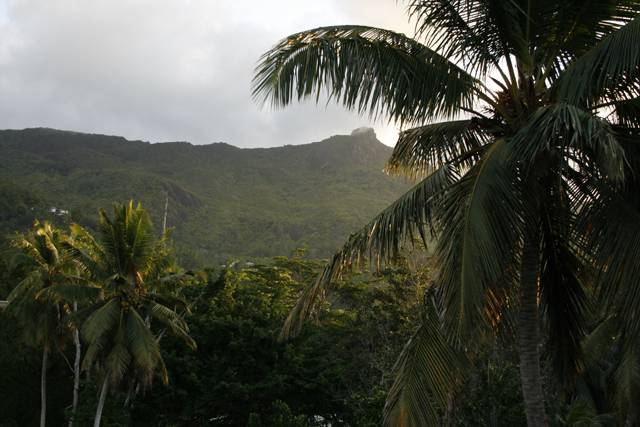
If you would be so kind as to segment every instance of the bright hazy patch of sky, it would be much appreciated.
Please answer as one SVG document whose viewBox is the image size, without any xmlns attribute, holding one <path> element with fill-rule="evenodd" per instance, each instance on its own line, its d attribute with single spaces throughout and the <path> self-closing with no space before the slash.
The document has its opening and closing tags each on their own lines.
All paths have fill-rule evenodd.
<svg viewBox="0 0 640 427">
<path fill-rule="evenodd" d="M 274 111 L 267 107 L 261 108 L 252 101 L 250 87 L 254 68 L 260 56 L 282 37 L 307 29 L 338 24 L 363 24 L 413 34 L 413 25 L 407 21 L 406 2 L 391 0 L 269 0 L 0 0 L 0 129 L 20 129 L 30 127 L 47 127 L 81 132 L 123 136 L 128 139 L 154 142 L 187 141 L 197 145 L 223 141 L 239 147 L 263 147 L 310 143 L 337 134 L 347 134 L 361 126 L 373 126 L 380 140 L 389 145 L 395 144 L 398 129 L 384 122 L 374 122 L 333 104 L 309 102 Z"/>
</svg>

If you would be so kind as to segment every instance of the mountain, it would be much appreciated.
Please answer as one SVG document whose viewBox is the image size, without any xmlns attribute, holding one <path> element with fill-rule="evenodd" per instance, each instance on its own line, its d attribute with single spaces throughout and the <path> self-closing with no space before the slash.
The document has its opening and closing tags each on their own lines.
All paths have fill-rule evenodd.
<svg viewBox="0 0 640 427">
<path fill-rule="evenodd" d="M 290 254 L 294 248 L 307 248 L 311 258 L 328 257 L 348 237 L 407 190 L 410 186 L 401 179 L 394 180 L 382 171 L 392 149 L 378 141 L 372 128 L 361 128 L 348 135 L 338 135 L 311 144 L 262 149 L 242 149 L 223 143 L 196 146 L 186 142 L 154 143 L 127 140 L 121 137 L 80 133 L 39 128 L 33 129 L 0 131 L 0 207 L 4 192 L 13 194 L 4 205 L 20 206 L 20 213 L 44 212 L 63 221 L 76 221 L 89 228 L 96 227 L 99 206 L 110 212 L 112 203 L 132 200 L 148 210 L 159 233 L 162 228 L 165 206 L 168 198 L 167 227 L 176 227 L 175 244 L 184 265 L 227 260 L 231 257 L 267 257 Z M 12 225 L 5 221 L 5 229 L 25 225 L 14 219 Z M 43 197 L 49 204 L 49 209 L 43 209 Z M 11 202 L 11 197 L 19 197 L 19 202 Z"/>
</svg>

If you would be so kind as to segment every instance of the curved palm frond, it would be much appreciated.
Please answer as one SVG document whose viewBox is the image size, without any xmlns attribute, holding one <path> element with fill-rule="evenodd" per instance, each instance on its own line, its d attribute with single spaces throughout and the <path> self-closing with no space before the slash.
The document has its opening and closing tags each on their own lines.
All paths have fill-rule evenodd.
<svg viewBox="0 0 640 427">
<path fill-rule="evenodd" d="M 444 190 L 450 186 L 458 177 L 452 166 L 444 166 L 424 179 L 356 233 L 351 235 L 340 251 L 333 256 L 322 271 L 300 297 L 288 316 L 280 335 L 279 341 L 295 335 L 300 331 L 302 324 L 316 303 L 325 296 L 333 282 L 338 280 L 344 272 L 350 270 L 353 264 L 361 263 L 368 254 L 378 264 L 391 259 L 398 253 L 401 242 L 408 237 L 412 238 L 414 234 L 421 236 L 425 241 L 425 234 L 432 226 L 433 211 Z"/>
<path fill-rule="evenodd" d="M 541 233 L 542 237 L 539 303 L 539 310 L 542 322 L 548 336 L 546 346 L 551 359 L 552 374 L 561 395 L 570 394 L 577 382 L 579 373 L 583 372 L 583 342 L 585 338 L 587 321 L 594 310 L 593 304 L 594 278 L 587 267 L 589 263 L 581 257 L 580 247 L 574 234 L 574 222 L 571 213 L 558 203 L 546 204 L 541 217 Z"/>
<path fill-rule="evenodd" d="M 120 303 L 116 299 L 111 299 L 103 303 L 98 303 L 97 307 L 93 308 L 92 312 L 86 319 L 82 327 L 81 332 L 87 341 L 91 343 L 106 333 L 118 323 L 122 311 Z M 77 315 L 80 316 L 80 310 Z"/>
<path fill-rule="evenodd" d="M 437 426 L 439 420 L 437 407 L 432 403 L 432 398 L 440 409 L 445 409 L 450 394 L 456 390 L 467 372 L 471 369 L 472 365 L 466 353 L 461 350 L 451 346 L 445 337 L 440 321 L 440 313 L 435 299 L 436 291 L 432 284 L 425 296 L 420 325 L 403 350 L 396 364 L 397 374 L 393 385 L 388 395 L 383 416 L 383 425 L 403 427 Z"/>
<path fill-rule="evenodd" d="M 32 267 L 37 268 L 41 266 L 41 262 L 37 259 L 30 255 L 23 253 L 19 252 L 17 253 L 13 253 L 8 256 L 8 263 L 10 269 L 14 269 L 21 265 L 29 266 Z"/>
<path fill-rule="evenodd" d="M 492 138 L 483 132 L 477 119 L 436 123 L 403 131 L 400 136 L 385 170 L 394 174 L 404 174 L 408 180 L 416 180 L 420 174 L 428 174 L 447 164 L 455 164 L 467 168 L 473 165 Z"/>
<path fill-rule="evenodd" d="M 523 57 L 527 52 L 523 22 L 526 22 L 526 15 L 520 6 L 514 0 L 498 1 L 467 1 L 463 2 L 452 0 L 418 0 L 411 3 L 409 7 L 410 15 L 418 20 L 417 28 L 420 36 L 430 44 L 435 50 L 445 52 L 445 56 L 460 59 L 470 70 L 483 76 L 498 65 L 500 58 L 513 54 L 517 57 Z"/>
<path fill-rule="evenodd" d="M 100 301 L 103 295 L 103 290 L 99 287 L 87 284 L 81 285 L 75 284 L 56 284 L 42 290 L 37 294 L 37 298 L 42 300 L 57 301 L 61 300 L 76 301 L 82 305 L 98 301 Z"/>
<path fill-rule="evenodd" d="M 303 100 L 313 95 L 319 97 L 323 89 L 347 108 L 375 117 L 386 116 L 398 123 L 411 122 L 423 122 L 425 117 L 444 116 L 449 117 L 457 115 L 461 107 L 472 109 L 477 81 L 462 69 L 434 51 L 404 35 L 376 28 L 357 26 L 339 26 L 320 28 L 292 35 L 282 40 L 261 57 L 253 82 L 253 98 L 262 104 L 269 101 L 274 108 L 283 107 L 295 100 Z"/>
<path fill-rule="evenodd" d="M 517 270 L 523 232 L 523 214 L 525 210 L 521 186 L 515 168 L 507 165 L 506 158 L 509 147 L 505 138 L 493 143 L 480 162 L 449 188 L 438 209 L 437 216 L 441 232 L 436 251 L 438 275 L 436 282 L 441 293 L 446 308 L 445 327 L 449 336 L 457 340 L 472 336 L 479 337 L 469 332 L 481 330 L 486 326 L 497 325 L 504 307 L 513 299 L 517 280 Z"/>
<path fill-rule="evenodd" d="M 616 122 L 620 125 L 627 127 L 636 128 L 640 128 L 640 97 L 634 97 L 630 99 L 624 99 L 613 103 L 611 106 L 614 110 L 612 114 L 615 116 Z"/>
<path fill-rule="evenodd" d="M 157 320 L 166 328 L 170 335 L 184 339 L 187 344 L 191 349 L 195 350 L 197 346 L 194 340 L 188 335 L 189 329 L 186 323 L 182 317 L 173 311 L 162 305 L 158 304 L 152 304 L 151 307 L 154 318 L 154 320 Z"/>
<path fill-rule="evenodd" d="M 619 417 L 620 425 L 633 425 L 634 421 L 640 414 L 640 350 L 638 346 L 637 340 L 625 340 L 620 350 L 618 362 L 614 375 L 616 386 L 616 397 L 619 413 Z"/>
<path fill-rule="evenodd" d="M 591 163 L 610 179 L 621 180 L 624 176 L 624 163 L 625 153 L 618 141 L 612 128 L 606 120 L 588 113 L 581 109 L 572 105 L 564 103 L 558 103 L 541 108 L 517 134 L 511 139 L 510 161 L 520 160 L 532 164 L 534 159 L 541 153 L 558 150 L 566 156 L 565 152 L 581 153 L 583 166 Z M 565 170 L 572 167 L 566 160 L 563 165 Z"/>
<path fill-rule="evenodd" d="M 608 88 L 612 92 L 625 92 L 634 97 L 640 96 L 640 87 L 637 82 L 640 77 L 640 50 L 637 42 L 640 37 L 640 17 L 636 17 L 621 28 L 609 35 L 569 66 L 555 83 L 553 89 L 560 100 L 566 99 L 569 104 L 579 105 L 588 102 L 593 105 L 606 94 Z"/>
<path fill-rule="evenodd" d="M 590 368 L 596 365 L 604 357 L 605 353 L 615 346 L 616 337 L 619 336 L 619 319 L 614 316 L 608 316 L 598 323 L 593 329 L 585 338 L 582 345 L 584 356 L 585 367 Z"/>
<path fill-rule="evenodd" d="M 127 346 L 132 355 L 132 359 L 134 362 L 135 368 L 143 385 L 150 383 L 152 374 L 159 360 L 162 360 L 159 347 L 156 339 L 149 329 L 144 320 L 139 315 L 136 310 L 129 310 L 126 317 L 126 338 Z M 168 384 L 168 379 L 166 373 L 161 377 L 164 384 Z"/>
<path fill-rule="evenodd" d="M 628 322 L 628 328 L 636 334 L 640 332 L 640 322 L 638 310 L 640 306 L 640 289 L 637 285 L 640 281 L 640 240 L 634 236 L 640 236 L 640 211 L 636 205 L 638 199 L 634 198 L 628 201 L 612 188 L 596 180 L 589 181 L 592 189 L 591 202 L 584 207 L 584 213 L 577 227 L 586 237 L 586 244 L 589 252 L 594 254 L 594 262 L 599 271 L 598 279 L 601 287 L 600 299 L 606 303 Z"/>
</svg>

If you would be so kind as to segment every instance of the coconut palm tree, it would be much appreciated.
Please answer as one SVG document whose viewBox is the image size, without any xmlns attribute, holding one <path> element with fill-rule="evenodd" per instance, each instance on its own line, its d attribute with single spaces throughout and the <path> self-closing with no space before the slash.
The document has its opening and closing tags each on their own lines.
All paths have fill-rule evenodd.
<svg viewBox="0 0 640 427">
<path fill-rule="evenodd" d="M 561 394 L 569 395 L 583 367 L 581 347 L 596 285 L 607 285 L 606 296 L 626 292 L 630 298 L 619 298 L 626 319 L 634 319 L 634 330 L 640 330 L 638 315 L 640 267 L 630 260 L 640 259 L 640 211 L 637 180 L 639 128 L 640 3 L 636 1 L 458 0 L 412 0 L 407 8 L 418 29 L 415 38 L 378 28 L 358 26 L 323 27 L 285 37 L 261 57 L 253 82 L 254 100 L 277 108 L 324 93 L 353 111 L 394 122 L 403 128 L 386 170 L 418 182 L 406 194 L 350 238 L 301 297 L 288 318 L 281 337 L 295 334 L 315 303 L 327 293 L 332 282 L 366 255 L 378 262 L 392 260 L 404 238 L 432 233 L 440 237 L 436 252 L 438 272 L 434 296 L 444 340 L 431 351 L 433 324 L 427 321 L 405 350 L 397 379 L 387 402 L 385 418 L 387 425 L 436 425 L 436 413 L 425 393 L 429 391 L 442 406 L 464 372 L 464 359 L 486 335 L 503 323 L 517 330 L 524 403 L 529 426 L 545 426 L 546 419 L 539 364 L 539 320 L 545 329 L 555 379 Z M 615 241 L 626 237 L 625 252 Z M 518 321 L 508 322 L 515 306 Z M 442 361 L 451 350 L 460 356 Z"/>
<path fill-rule="evenodd" d="M 100 286 L 101 296 L 95 303 L 71 316 L 74 322 L 81 324 L 81 335 L 89 343 L 83 363 L 83 369 L 89 369 L 94 362 L 99 362 L 101 373 L 101 392 L 94 425 L 99 427 L 103 407 L 109 388 L 116 389 L 124 382 L 131 388 L 136 379 L 144 387 L 151 383 L 154 371 L 159 368 L 162 381 L 166 384 L 168 380 L 157 339 L 151 329 L 152 323 L 157 323 L 166 328 L 168 333 L 183 338 L 190 347 L 195 349 L 195 342 L 189 337 L 187 324 L 173 309 L 186 306 L 183 301 L 163 291 L 167 284 L 183 278 L 185 273 L 166 275 L 167 270 L 172 266 L 164 247 L 173 230 L 167 231 L 159 242 L 154 242 L 150 221 L 147 212 L 139 206 L 134 209 L 130 204 L 114 205 L 113 219 L 101 208 L 97 241 L 77 224 L 71 228 L 86 246 L 68 245 L 69 254 L 90 281 Z"/>
<path fill-rule="evenodd" d="M 41 296 L 42 291 L 71 281 L 73 265 L 65 255 L 63 245 L 68 239 L 60 230 L 55 229 L 47 222 L 40 223 L 36 220 L 33 231 L 26 236 L 18 235 L 12 243 L 21 251 L 10 256 L 10 267 L 15 268 L 21 265 L 28 268 L 28 274 L 14 289 L 8 297 L 8 309 L 13 310 L 25 328 L 25 337 L 28 343 L 44 346 L 41 379 L 41 408 L 40 425 L 44 427 L 46 420 L 46 376 L 48 355 L 53 345 L 61 348 L 73 332 L 63 325 L 62 319 L 69 313 L 69 302 L 61 299 L 48 299 Z"/>
</svg>

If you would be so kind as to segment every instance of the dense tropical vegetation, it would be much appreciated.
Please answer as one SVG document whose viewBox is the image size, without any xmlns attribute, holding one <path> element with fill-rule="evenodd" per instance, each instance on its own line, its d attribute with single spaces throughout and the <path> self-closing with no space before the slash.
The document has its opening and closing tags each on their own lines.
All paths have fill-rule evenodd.
<svg viewBox="0 0 640 427">
<path fill-rule="evenodd" d="M 33 408 L 42 396 L 47 425 L 86 425 L 117 426 L 346 426 L 369 427 L 380 423 L 384 401 L 393 380 L 392 369 L 405 343 L 418 326 L 412 314 L 419 309 L 430 279 L 429 261 L 421 250 L 402 251 L 396 267 L 355 276 L 338 284 L 333 295 L 296 339 L 283 343 L 277 341 L 283 322 L 299 295 L 323 267 L 321 263 L 307 259 L 306 251 L 297 251 L 292 258 L 276 257 L 267 265 L 232 262 L 220 269 L 207 268 L 188 274 L 167 262 L 171 257 L 170 231 L 163 239 L 141 240 L 150 225 L 145 211 L 127 204 L 114 207 L 113 217 L 102 211 L 101 227 L 95 238 L 75 224 L 68 236 L 46 222 L 37 224 L 31 233 L 16 236 L 2 258 L 0 299 L 11 295 L 11 303 L 0 316 L 0 380 L 4 384 L 0 391 L 0 424 L 4 426 L 34 426 L 41 415 Z M 460 399 L 459 422 L 478 427 L 477 417 L 523 426 L 523 414 L 514 374 L 513 350 L 502 349 L 486 357 L 491 365 L 490 384 L 483 383 L 483 372 Z M 33 287 L 38 266 L 23 262 L 10 265 L 5 261 L 29 258 L 34 243 L 57 241 L 58 256 L 65 268 L 56 268 L 60 276 L 46 287 Z M 28 327 L 50 311 L 48 306 L 65 308 L 51 333 L 72 337 L 78 328 L 81 346 L 61 345 L 64 341 L 31 341 Z M 43 351 L 48 357 L 45 393 L 40 394 Z M 74 398 L 74 357 L 80 355 L 78 391 Z M 490 402 L 484 400 L 489 389 L 502 390 L 504 396 Z M 41 309 L 25 312 L 20 307 L 35 297 Z M 126 335 L 105 333 L 115 328 L 128 331 Z M 184 341 L 198 343 L 195 352 L 186 346 Z M 160 302 L 172 310 L 160 310 Z M 17 315 L 21 323 L 11 320 Z"/>
<path fill-rule="evenodd" d="M 159 227 L 164 222 L 165 206 L 167 227 L 178 230 L 174 243 L 181 265 L 186 268 L 199 268 L 203 265 L 216 266 L 238 256 L 245 260 L 268 259 L 304 246 L 317 259 L 330 256 L 357 224 L 367 220 L 407 190 L 408 186 L 403 180 L 395 180 L 381 172 L 392 149 L 378 141 L 372 129 L 351 135 L 337 135 L 320 142 L 264 149 L 242 149 L 223 143 L 196 146 L 182 142 L 154 144 L 112 136 L 85 134 L 48 129 L 0 130 L 0 232 L 7 234 L 17 230 L 23 232 L 33 225 L 34 218 L 65 228 L 72 221 L 93 232 L 99 221 L 99 208 L 109 207 L 113 201 L 135 200 L 141 202 Z"/>
<path fill-rule="evenodd" d="M 559 397 L 573 408 L 595 412 L 616 408 L 619 425 L 637 425 L 640 419 L 637 402 L 639 275 L 637 263 L 640 212 L 638 202 L 640 59 L 640 4 L 636 1 L 410 0 L 408 12 L 416 21 L 416 38 L 365 26 L 323 27 L 285 37 L 262 57 L 253 82 L 256 101 L 281 108 L 295 101 L 327 95 L 347 108 L 405 126 L 386 169 L 418 182 L 414 187 L 348 240 L 296 303 L 284 327 L 282 338 L 297 334 L 316 303 L 326 296 L 331 284 L 354 264 L 369 256 L 376 263 L 392 260 L 406 237 L 439 235 L 436 257 L 437 276 L 425 299 L 420 326 L 398 361 L 399 371 L 386 403 L 385 425 L 437 425 L 443 411 L 448 412 L 461 383 L 472 368 L 472 356 L 497 338 L 517 341 L 523 396 L 529 426 L 548 425 L 538 345 L 542 342 Z"/>
<path fill-rule="evenodd" d="M 637 1 L 414 0 L 408 10 L 417 23 L 415 39 L 377 28 L 350 26 L 320 28 L 288 37 L 263 56 L 254 81 L 255 99 L 280 107 L 325 91 L 347 107 L 406 126 L 386 168 L 416 185 L 359 231 L 326 263 L 316 259 L 347 228 L 332 221 L 335 216 L 356 223 L 383 189 L 379 202 L 397 190 L 370 179 L 368 166 L 377 168 L 384 151 L 370 138 L 338 137 L 300 149 L 256 150 L 237 163 L 237 149 L 221 143 L 199 149 L 182 143 L 163 146 L 46 130 L 0 131 L 0 172 L 0 232 L 11 234 L 0 256 L 0 300 L 9 300 L 0 318 L 0 426 L 62 425 L 127 426 L 351 427 L 394 426 L 636 426 L 640 424 L 640 249 L 639 136 L 640 5 Z M 317 208 L 316 216 L 304 216 L 292 199 L 322 204 L 320 189 L 332 182 L 324 197 L 344 192 L 340 207 L 368 205 L 354 216 Z M 247 211 L 247 217 L 229 219 L 229 233 L 202 221 L 204 208 L 214 209 L 212 194 L 231 203 L 223 209 Z M 108 198 L 134 197 L 139 191 L 152 210 L 115 203 L 112 216 L 97 207 Z M 316 238 L 324 240 L 310 253 L 297 249 L 291 257 L 264 258 L 275 250 L 285 253 Z M 284 220 L 243 203 L 261 190 L 270 197 L 254 197 L 261 208 L 287 211 Z M 279 180 L 275 156 L 290 166 L 291 180 Z M 220 179 L 210 190 L 206 179 L 214 161 Z M 250 249 L 233 254 L 257 258 L 235 262 L 230 255 L 249 240 Z M 186 190 L 186 175 L 203 180 L 202 187 Z M 217 237 L 214 257 L 200 256 L 213 247 L 202 243 Z M 173 242 L 174 225 L 187 236 Z M 247 186 L 230 187 L 242 174 Z M 92 206 L 76 204 L 85 196 Z M 435 252 L 425 250 L 435 239 Z"/>
</svg>

